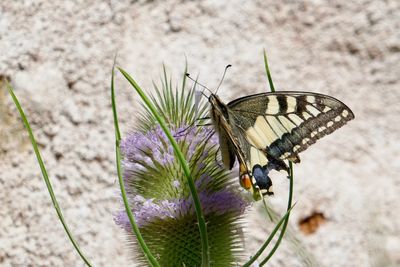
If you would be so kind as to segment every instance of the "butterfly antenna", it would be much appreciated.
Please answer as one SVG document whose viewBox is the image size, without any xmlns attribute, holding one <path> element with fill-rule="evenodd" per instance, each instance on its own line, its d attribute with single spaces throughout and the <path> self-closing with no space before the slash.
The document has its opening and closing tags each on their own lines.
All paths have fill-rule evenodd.
<svg viewBox="0 0 400 267">
<path fill-rule="evenodd" d="M 231 67 L 232 65 L 230 64 L 226 66 L 222 77 L 220 82 L 215 92 L 216 95 L 218 91 L 218 90 L 220 87 L 223 81 L 227 71 L 227 69 Z"/>
<path fill-rule="evenodd" d="M 196 84 L 200 85 L 202 87 L 207 90 L 212 94 L 213 92 L 208 88 L 202 84 L 192 78 L 189 73 L 186 73 L 185 75 Z M 204 90 L 200 92 L 206 97 L 207 99 L 208 97 L 208 96 L 204 94 Z"/>
</svg>

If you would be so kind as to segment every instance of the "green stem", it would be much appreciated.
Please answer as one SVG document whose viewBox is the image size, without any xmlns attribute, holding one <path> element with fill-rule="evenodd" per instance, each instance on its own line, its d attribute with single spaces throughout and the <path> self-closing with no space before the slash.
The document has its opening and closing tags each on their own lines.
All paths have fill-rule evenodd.
<svg viewBox="0 0 400 267">
<path fill-rule="evenodd" d="M 168 128 L 163 118 L 157 113 L 156 109 L 149 99 L 143 91 L 130 75 L 120 68 L 118 68 L 119 70 L 125 77 L 129 82 L 135 89 L 160 125 L 170 142 L 173 147 L 177 157 L 181 165 L 187 179 L 189 187 L 193 200 L 198 221 L 199 230 L 201 238 L 202 248 L 202 267 L 209 267 L 209 249 L 207 231 L 205 219 L 204 214 L 203 216 L 200 200 L 192 177 L 190 171 L 188 164 L 183 155 L 179 147 L 171 133 Z"/>
<path fill-rule="evenodd" d="M 260 266 L 264 265 L 273 255 L 279 246 L 284 235 L 285 234 L 289 219 L 289 213 L 284 222 L 279 236 L 278 239 L 273 248 L 267 256 L 261 263 Z M 289 179 L 290 179 L 289 186 L 288 206 L 287 208 L 288 212 L 292 205 L 293 187 L 293 166 L 292 162 L 289 161 L 289 170 L 290 168 Z M 275 88 L 273 83 L 271 74 L 269 69 L 267 57 L 265 49 L 264 50 L 264 62 L 265 68 L 269 83 L 271 92 L 275 92 Z"/>
<path fill-rule="evenodd" d="M 111 89 L 111 94 L 112 106 L 114 122 L 115 131 L 116 147 L 116 161 L 118 178 L 121 192 L 125 208 L 127 214 L 133 231 L 145 256 L 148 260 L 152 266 L 159 267 L 160 265 L 147 246 L 145 242 L 137 225 L 131 209 L 129 205 L 124 184 L 124 181 L 122 176 L 121 159 L 120 144 L 121 136 L 119 128 L 118 118 L 117 114 L 115 97 L 114 80 L 114 66 L 112 70 Z"/>
<path fill-rule="evenodd" d="M 269 83 L 271 92 L 275 93 L 275 89 L 273 84 L 272 79 L 269 68 L 268 64 L 267 57 L 265 49 L 264 50 L 264 54 L 263 52 L 264 60 L 264 64 L 265 68 Z"/>
<path fill-rule="evenodd" d="M 289 218 L 290 213 L 289 212 L 284 222 L 279 236 L 278 239 L 273 248 L 267 256 L 260 264 L 260 266 L 263 266 L 273 255 L 279 246 L 284 235 L 288 224 Z M 292 205 L 293 187 L 293 166 L 292 162 L 289 161 L 289 167 L 290 171 L 289 178 L 290 179 L 289 186 L 289 193 L 287 210 L 289 211 Z"/>
<path fill-rule="evenodd" d="M 265 243 L 259 250 L 251 259 L 251 260 L 243 266 L 248 266 L 258 258 L 266 247 L 270 242 L 275 235 L 281 224 L 283 223 L 282 229 L 279 236 L 277 241 L 273 248 L 267 256 L 261 263 L 260 266 L 264 265 L 272 256 L 278 248 L 281 241 L 286 230 L 289 219 L 290 211 L 292 207 L 293 185 L 293 166 L 291 162 L 289 162 L 289 176 L 290 182 L 289 187 L 288 206 L 287 211 L 285 215 L 276 226 Z M 271 92 L 275 92 L 275 89 L 273 83 L 271 74 L 268 65 L 267 55 L 264 49 L 264 62 L 265 68 L 269 83 Z M 271 214 L 265 201 L 263 199 L 264 206 L 271 220 L 272 218 Z"/>
<path fill-rule="evenodd" d="M 264 196 L 262 199 L 264 207 L 271 222 L 273 222 L 272 211 L 268 206 L 266 202 Z"/>
<path fill-rule="evenodd" d="M 296 205 L 294 204 L 286 213 L 280 220 L 275 227 L 267 239 L 264 243 L 260 248 L 249 261 L 244 264 L 243 267 L 248 267 L 258 259 L 258 258 L 269 244 L 272 240 L 275 235 L 279 229 L 280 227 L 288 217 L 292 208 Z"/>
<path fill-rule="evenodd" d="M 66 223 L 53 190 L 50 180 L 39 150 L 31 128 L 26 116 L 16 96 L 13 91 L 13 88 L 7 82 L 7 87 L 10 94 L 19 112 L 24 125 L 28 132 L 31 143 L 38 162 L 41 170 L 42 175 L 51 198 L 52 203 L 55 209 L 59 219 L 69 239 L 80 256 L 87 266 L 91 267 L 92 265 L 80 249 L 77 243 L 73 237 Z"/>
</svg>

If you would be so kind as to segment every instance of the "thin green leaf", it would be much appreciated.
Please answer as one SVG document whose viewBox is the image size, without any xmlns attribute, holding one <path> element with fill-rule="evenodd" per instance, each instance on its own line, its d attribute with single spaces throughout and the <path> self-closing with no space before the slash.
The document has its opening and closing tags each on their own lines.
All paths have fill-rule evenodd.
<svg viewBox="0 0 400 267">
<path fill-rule="evenodd" d="M 185 59 L 185 65 L 182 81 L 181 89 L 180 106 L 181 110 L 185 110 L 183 108 L 184 95 L 184 92 L 186 87 L 186 83 L 187 77 L 186 75 L 188 67 L 187 66 L 187 59 Z"/>
<path fill-rule="evenodd" d="M 289 212 L 284 222 L 279 236 L 278 239 L 273 248 L 267 256 L 260 264 L 260 266 L 262 266 L 268 262 L 268 261 L 273 255 L 279 246 L 284 235 L 288 224 L 289 218 L 290 213 Z M 287 206 L 288 213 L 291 208 L 292 204 L 293 188 L 293 166 L 292 162 L 289 161 L 289 167 L 290 171 L 289 178 L 290 180 L 289 185 L 289 189 L 288 206 L 288 208 Z"/>
<path fill-rule="evenodd" d="M 270 87 L 271 92 L 275 92 L 275 88 L 273 84 L 272 78 L 270 72 L 268 64 L 267 57 L 265 49 L 264 50 L 264 54 L 263 52 L 264 58 L 264 63 L 265 69 L 268 79 Z"/>
<path fill-rule="evenodd" d="M 114 65 L 112 70 L 111 87 L 111 94 L 112 106 L 114 122 L 115 131 L 116 147 L 116 162 L 118 178 L 121 192 L 125 208 L 133 231 L 136 236 L 140 246 L 142 249 L 144 254 L 148 260 L 151 265 L 154 266 L 159 267 L 160 265 L 150 251 L 145 242 L 137 225 L 128 202 L 123 178 L 122 177 L 121 159 L 120 144 L 121 136 L 119 128 L 118 117 L 116 107 L 115 95 L 114 84 Z"/>
<path fill-rule="evenodd" d="M 292 206 L 293 186 L 293 166 L 291 162 L 289 160 L 289 180 L 290 178 L 289 187 L 289 192 L 288 201 L 287 214 L 286 218 L 283 223 L 282 229 L 279 236 L 277 241 L 274 246 L 265 259 L 261 262 L 261 266 L 265 264 L 273 255 L 279 246 L 284 235 L 285 234 L 289 219 L 290 212 L 289 212 Z M 268 64 L 267 56 L 265 50 L 264 51 L 264 63 L 266 74 L 268 78 L 269 83 L 271 92 L 275 92 L 275 90 L 272 79 L 272 76 L 269 69 Z M 264 207 L 271 221 L 273 220 L 272 215 L 272 213 L 263 198 Z M 274 236 L 276 232 L 270 235 L 271 241 Z"/>
<path fill-rule="evenodd" d="M 161 91 L 157 86 L 155 82 L 153 80 L 153 86 L 155 89 L 158 99 L 160 99 L 161 108 L 157 108 L 161 110 L 159 111 L 163 111 L 163 112 L 167 110 L 166 105 L 165 107 L 166 103 L 167 102 L 163 101 L 164 98 L 162 96 Z M 162 88 L 164 88 L 163 86 L 162 84 Z M 164 114 L 163 116 L 165 116 Z"/>
<path fill-rule="evenodd" d="M 267 58 L 265 48 L 263 52 L 264 58 L 264 64 L 270 87 L 271 92 L 275 92 L 274 86 L 273 84 L 272 77 L 269 70 Z M 272 211 L 271 211 L 266 202 L 264 198 L 263 197 L 263 202 L 265 210 L 266 210 L 267 214 L 269 217 L 270 221 L 273 221 Z"/>
<path fill-rule="evenodd" d="M 279 229 L 280 227 L 288 217 L 290 213 L 290 212 L 295 205 L 295 203 L 285 214 L 280 220 L 275 227 L 267 239 L 261 247 L 250 260 L 243 265 L 243 267 L 248 267 L 258 259 L 258 258 L 269 244 Z"/>
<path fill-rule="evenodd" d="M 179 119 L 179 105 L 178 103 L 179 99 L 178 88 L 176 85 L 175 92 L 174 102 L 175 114 L 175 121 L 176 121 L 178 117 Z M 179 125 L 177 126 L 181 126 L 182 122 L 183 121 L 179 121 Z"/>
<path fill-rule="evenodd" d="M 151 111 L 163 130 L 170 142 L 173 147 L 179 161 L 186 176 L 193 200 L 198 221 L 199 230 L 201 238 L 202 246 L 202 266 L 205 267 L 209 266 L 209 251 L 207 231 L 205 220 L 201 207 L 200 199 L 197 193 L 195 185 L 189 169 L 188 164 L 183 155 L 177 143 L 168 128 L 163 118 L 158 114 L 156 109 L 149 99 L 143 91 L 130 75 L 120 68 L 118 68 L 119 70 L 125 77 L 129 82 L 135 89 L 147 106 Z"/>
<path fill-rule="evenodd" d="M 13 100 L 13 101 L 19 112 L 24 125 L 28 132 L 31 143 L 39 165 L 42 173 L 42 175 L 49 193 L 53 205 L 55 209 L 59 219 L 69 239 L 73 245 L 75 249 L 87 266 L 92 266 L 92 265 L 87 258 L 80 249 L 77 243 L 73 237 L 66 223 L 51 184 L 49 177 L 43 161 L 37 144 L 35 139 L 31 128 L 27 118 L 10 84 L 7 83 L 7 87 L 10 94 Z"/>
<path fill-rule="evenodd" d="M 270 208 L 267 204 L 265 198 L 263 197 L 262 199 L 264 207 L 271 222 L 273 222 L 272 212 Z"/>
</svg>

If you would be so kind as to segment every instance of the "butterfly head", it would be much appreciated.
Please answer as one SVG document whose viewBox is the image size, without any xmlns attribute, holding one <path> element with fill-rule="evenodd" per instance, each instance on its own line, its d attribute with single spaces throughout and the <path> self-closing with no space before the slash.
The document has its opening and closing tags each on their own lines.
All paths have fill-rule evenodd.
<svg viewBox="0 0 400 267">
<path fill-rule="evenodd" d="M 210 94 L 208 98 L 209 103 L 211 104 L 211 108 L 214 109 L 221 109 L 226 111 L 223 113 L 226 113 L 227 108 L 225 103 L 223 103 L 221 99 L 215 94 Z"/>
</svg>

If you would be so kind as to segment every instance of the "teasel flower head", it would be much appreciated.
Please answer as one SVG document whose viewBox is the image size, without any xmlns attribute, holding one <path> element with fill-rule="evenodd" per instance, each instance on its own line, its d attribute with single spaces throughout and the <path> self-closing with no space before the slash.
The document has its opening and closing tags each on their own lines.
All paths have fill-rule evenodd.
<svg viewBox="0 0 400 267">
<path fill-rule="evenodd" d="M 127 194 L 134 216 L 147 245 L 154 254 L 161 266 L 201 266 L 201 242 L 195 209 L 185 175 L 164 132 L 149 111 L 144 107 L 138 122 L 137 130 L 127 135 L 121 142 L 121 149 L 123 156 L 124 178 Z M 199 118 L 205 116 L 207 109 L 206 101 L 202 101 L 199 106 L 194 104 L 195 87 L 189 90 L 186 87 L 186 76 L 184 76 L 181 87 L 173 89 L 164 69 L 164 75 L 161 89 L 155 85 L 155 94 L 152 98 L 153 103 L 168 125 L 187 161 L 198 193 L 207 225 L 208 239 L 210 250 L 210 262 L 212 266 L 231 266 L 241 261 L 243 256 L 243 239 L 242 232 L 243 216 L 250 202 L 239 191 L 238 184 L 221 165 L 218 159 L 218 141 L 211 126 L 198 126 L 201 122 Z M 133 257 L 134 261 L 146 266 L 148 263 L 136 242 L 136 237 L 131 232 L 131 228 L 125 210 L 121 209 L 115 216 L 116 223 L 126 230 L 128 239 L 134 252 Z"/>
</svg>

